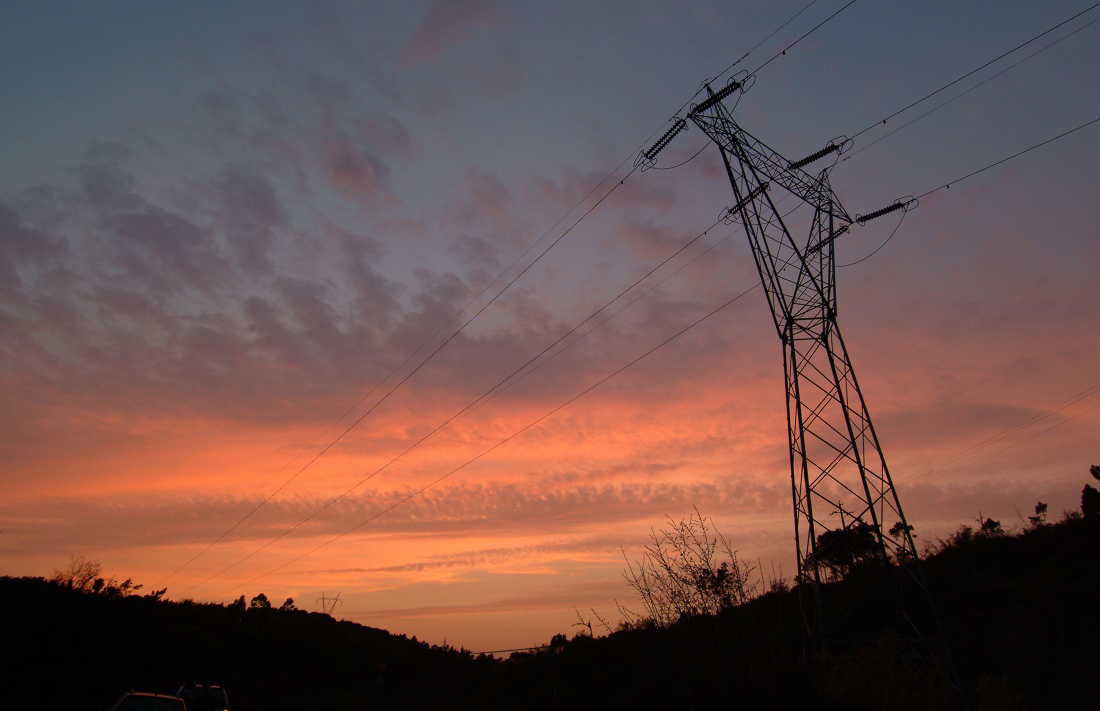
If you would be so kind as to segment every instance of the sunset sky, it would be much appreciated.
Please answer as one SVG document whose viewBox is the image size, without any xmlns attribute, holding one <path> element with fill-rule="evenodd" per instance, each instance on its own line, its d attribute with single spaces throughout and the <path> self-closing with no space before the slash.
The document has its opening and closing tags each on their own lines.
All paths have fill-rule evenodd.
<svg viewBox="0 0 1100 711">
<path fill-rule="evenodd" d="M 672 3 L 510 3 L 472 2 L 8 3 L 0 13 L 0 447 L 0 575 L 47 575 L 80 554 L 179 599 L 224 601 L 261 592 L 317 610 L 319 595 L 341 593 L 340 617 L 477 650 L 537 645 L 593 607 L 614 622 L 617 603 L 635 605 L 621 570 L 652 528 L 697 509 L 712 517 L 744 557 L 790 576 L 794 569 L 781 359 L 767 304 L 759 290 L 493 452 L 414 497 L 413 493 L 533 421 L 756 281 L 748 244 L 736 226 L 720 226 L 611 310 L 615 315 L 567 340 L 568 348 L 464 414 L 385 471 L 338 497 L 546 346 L 710 223 L 733 199 L 713 148 L 678 169 L 635 173 L 485 312 L 317 461 L 280 489 L 511 276 L 588 206 L 581 198 L 654 135 L 693 92 L 806 4 L 804 0 Z M 884 250 L 839 274 L 840 321 L 919 546 L 982 514 L 1017 527 L 1039 498 L 1057 515 L 1076 506 L 1090 464 L 1100 463 L 1100 232 L 1096 218 L 1099 125 L 923 200 Z M 1088 5 L 1081 0 L 859 2 L 765 69 L 735 110 L 744 127 L 792 159 L 855 132 Z M 832 185 L 854 215 L 930 189 L 1100 114 L 1100 22 L 836 167 Z M 890 123 L 860 136 L 855 151 L 981 79 L 1100 16 L 1099 9 Z M 821 0 L 744 62 L 751 69 L 844 3 Z M 851 262 L 874 250 L 898 223 L 890 215 L 842 238 L 837 260 Z M 687 159 L 707 141 L 691 127 L 660 158 L 666 167 Z M 270 497 L 241 527 L 226 530 Z"/>
</svg>

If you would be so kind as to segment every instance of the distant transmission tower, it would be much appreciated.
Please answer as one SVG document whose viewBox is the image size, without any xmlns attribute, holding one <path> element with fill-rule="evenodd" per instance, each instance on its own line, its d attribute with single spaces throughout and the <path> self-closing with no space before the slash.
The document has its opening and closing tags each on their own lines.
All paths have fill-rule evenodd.
<svg viewBox="0 0 1100 711">
<path fill-rule="evenodd" d="M 338 593 L 333 597 L 327 597 L 323 592 L 321 596 L 318 600 L 322 607 L 322 611 L 326 614 L 331 615 L 338 604 L 342 602 L 340 598 L 340 593 Z"/>
<path fill-rule="evenodd" d="M 814 175 L 803 169 L 810 164 L 842 152 L 848 142 L 839 138 L 803 160 L 789 161 L 740 127 L 722 101 L 744 89 L 744 79 L 734 79 L 715 93 L 708 84 L 708 98 L 690 108 L 686 117 L 703 131 L 719 148 L 736 202 L 726 213 L 727 221 L 743 224 L 781 344 L 784 368 L 796 552 L 799 580 L 817 585 L 831 574 L 828 545 L 843 538 L 867 542 L 886 561 L 890 556 L 915 558 L 917 551 L 838 323 L 834 240 L 858 224 L 913 205 L 911 200 L 901 200 L 872 213 L 851 218 L 830 187 L 827 167 Z M 812 208 L 806 239 L 795 239 L 785 213 L 778 211 L 772 195 L 779 188 Z M 682 117 L 639 159 L 648 164 L 687 124 Z"/>
</svg>

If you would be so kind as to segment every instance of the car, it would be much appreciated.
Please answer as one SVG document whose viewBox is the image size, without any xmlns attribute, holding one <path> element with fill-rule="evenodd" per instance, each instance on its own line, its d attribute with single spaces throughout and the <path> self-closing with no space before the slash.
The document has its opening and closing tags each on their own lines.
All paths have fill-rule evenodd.
<svg viewBox="0 0 1100 711">
<path fill-rule="evenodd" d="M 186 706 L 184 700 L 178 696 L 174 696 L 155 693 L 130 691 L 122 695 L 116 703 L 112 706 L 111 711 L 186 711 Z"/>
<path fill-rule="evenodd" d="M 229 711 L 229 704 L 227 692 L 222 686 L 214 684 L 203 684 L 191 682 L 183 684 L 178 688 L 176 695 L 185 701 L 187 711 Z"/>
</svg>

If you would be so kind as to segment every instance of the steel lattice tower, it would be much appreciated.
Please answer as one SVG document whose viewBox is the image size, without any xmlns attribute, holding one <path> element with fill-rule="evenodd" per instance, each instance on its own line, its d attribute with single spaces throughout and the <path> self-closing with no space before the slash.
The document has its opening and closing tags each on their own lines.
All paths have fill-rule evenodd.
<svg viewBox="0 0 1100 711">
<path fill-rule="evenodd" d="M 881 558 L 916 558 L 912 536 L 838 323 L 834 240 L 855 225 L 908 206 L 901 201 L 873 213 L 852 218 L 829 186 L 828 167 L 813 175 L 802 168 L 843 148 L 839 140 L 803 160 L 791 162 L 743 129 L 723 104 L 723 99 L 743 90 L 742 82 L 734 80 L 707 99 L 691 107 L 687 117 L 718 146 L 736 202 L 727 215 L 744 226 L 782 347 L 786 393 L 789 454 L 798 573 L 800 580 L 817 584 L 832 574 L 818 548 L 829 531 L 848 531 L 871 539 Z M 778 188 L 813 209 L 805 240 L 797 239 L 772 197 Z M 654 146 L 659 151 L 687 124 L 682 118 Z M 642 157 L 653 160 L 648 151 Z"/>
</svg>

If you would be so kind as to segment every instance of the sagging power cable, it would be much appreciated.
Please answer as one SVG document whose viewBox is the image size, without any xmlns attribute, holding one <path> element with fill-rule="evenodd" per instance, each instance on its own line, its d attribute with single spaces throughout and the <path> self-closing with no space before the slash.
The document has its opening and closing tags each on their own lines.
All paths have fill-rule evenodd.
<svg viewBox="0 0 1100 711">
<path fill-rule="evenodd" d="M 842 162 L 846 162 L 911 126 L 927 118 L 949 105 L 997 79 L 1023 64 L 1042 54 L 1086 29 L 1095 25 L 1100 22 L 1100 18 L 1096 18 L 1044 45 L 1037 50 L 976 83 L 948 99 L 937 104 L 932 108 L 905 122 L 883 135 L 851 152 L 842 158 Z"/>
<path fill-rule="evenodd" d="M 1100 123 L 1100 116 L 1066 130 L 1056 135 L 1008 155 L 1002 158 L 987 164 L 960 177 L 927 190 L 913 198 L 908 198 L 903 202 L 896 203 L 882 210 L 875 212 L 884 214 L 896 207 L 905 210 L 900 221 L 887 238 L 869 254 L 857 260 L 837 266 L 844 267 L 851 267 L 865 261 L 876 254 L 888 244 L 900 230 L 906 214 L 917 206 L 920 200 L 942 190 L 949 190 L 951 187 L 1031 152 L 1060 140 L 1091 126 Z M 831 240 L 848 231 L 849 226 L 845 226 L 832 235 Z M 870 218 L 870 214 L 863 219 Z"/>
<path fill-rule="evenodd" d="M 361 486 L 374 478 L 402 459 L 467 412 L 505 387 L 533 364 L 545 356 L 579 330 L 599 317 L 615 304 L 662 268 L 709 234 L 722 221 L 721 217 L 706 229 L 685 241 L 675 250 L 636 279 L 621 289 L 609 300 L 494 384 L 380 466 L 363 476 L 339 495 L 327 501 L 300 520 L 240 558 L 235 560 L 195 585 L 204 584 L 235 568 L 294 532 L 337 503 L 345 499 Z"/>
<path fill-rule="evenodd" d="M 889 114 L 883 118 L 868 125 L 854 134 L 851 138 L 855 139 L 876 127 L 885 125 L 891 120 L 994 64 L 1008 56 L 1090 12 L 1100 7 L 1100 2 L 1096 2 L 1083 10 L 1022 42 L 973 69 L 968 71 Z"/>
<path fill-rule="evenodd" d="M 745 296 L 761 287 L 757 284 L 739 292 L 729 299 L 667 337 L 652 347 L 578 392 L 553 408 L 467 460 L 349 528 L 324 541 L 313 548 L 286 561 L 243 583 L 249 584 L 267 577 L 291 564 L 308 557 L 419 496 L 545 421 L 635 365 L 681 337 L 688 332 L 739 301 Z"/>
<path fill-rule="evenodd" d="M 948 190 L 953 186 L 1037 149 L 1062 139 L 1100 122 L 1100 115 L 1092 119 L 1035 144 L 995 161 L 955 179 L 932 188 L 917 196 L 918 200 L 942 190 Z"/>
<path fill-rule="evenodd" d="M 395 385 L 390 388 L 361 415 L 341 431 L 309 460 L 212 541 L 171 572 L 167 579 L 173 578 L 232 534 L 302 475 L 355 428 L 492 304 L 532 266 L 532 262 L 500 290 L 456 331 L 447 337 Z M 621 170 L 634 154 L 629 155 L 536 240 L 529 244 L 516 260 L 488 282 L 479 294 L 467 301 L 459 313 L 463 312 L 485 294 L 491 286 L 513 269 L 538 244 L 556 229 L 566 217 L 583 204 L 603 185 Z M 397 366 L 375 383 L 361 399 L 341 416 L 341 421 L 368 399 L 396 373 L 402 371 L 430 343 L 441 335 L 442 331 L 426 339 Z M 731 70 L 813 6 L 817 0 L 812 0 L 791 16 L 716 76 L 720 77 Z M 845 6 L 785 47 L 781 54 L 800 42 L 853 3 L 853 0 Z M 700 88 L 677 109 L 676 114 L 680 113 L 704 90 Z M 535 263 L 564 237 L 564 233 L 536 258 Z M 689 158 L 673 168 L 691 162 L 705 149 L 705 145 Z M 633 169 L 612 188 L 611 193 L 634 173 Z M 579 219 L 578 223 L 606 198 L 606 194 Z M 681 118 L 681 128 L 668 129 L 669 140 L 683 128 Z M 668 144 L 666 140 L 658 151 Z M 576 222 L 566 233 L 576 227 Z M 773 60 L 768 60 L 761 68 Z"/>
</svg>

